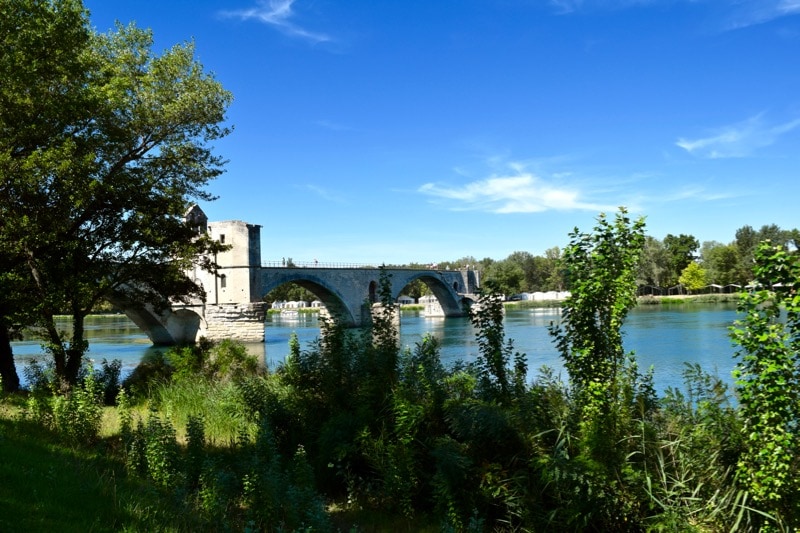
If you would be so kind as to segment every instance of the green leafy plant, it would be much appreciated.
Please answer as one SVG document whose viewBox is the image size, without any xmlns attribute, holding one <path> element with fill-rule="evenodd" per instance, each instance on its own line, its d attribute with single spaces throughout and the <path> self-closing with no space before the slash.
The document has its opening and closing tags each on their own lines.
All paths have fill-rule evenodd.
<svg viewBox="0 0 800 533">
<path fill-rule="evenodd" d="M 121 360 L 115 359 L 109 362 L 104 357 L 100 364 L 100 369 L 96 374 L 96 378 L 102 390 L 103 401 L 106 406 L 111 406 L 115 404 L 121 386 L 120 379 L 122 364 Z"/>
<path fill-rule="evenodd" d="M 586 445 L 585 452 L 612 470 L 619 468 L 624 459 L 624 449 L 618 445 L 626 431 L 630 404 L 625 397 L 636 384 L 624 379 L 626 376 L 636 378 L 637 374 L 624 368 L 635 360 L 625 354 L 622 342 L 622 325 L 630 309 L 636 305 L 636 276 L 639 258 L 645 242 L 643 217 L 632 221 L 623 207 L 611 223 L 602 213 L 592 233 L 582 233 L 577 229 L 570 235 L 571 241 L 564 251 L 564 258 L 571 294 L 562 307 L 562 321 L 550 329 L 569 375 L 579 411 L 581 437 Z"/>
<path fill-rule="evenodd" d="M 800 478 L 796 475 L 800 467 L 800 323 L 800 257 L 768 242 L 760 244 L 755 252 L 754 275 L 758 290 L 743 296 L 738 309 L 743 316 L 732 329 L 732 338 L 741 346 L 736 355 L 740 360 L 734 372 L 743 424 L 744 450 L 738 464 L 738 473 L 755 501 L 766 511 L 774 515 L 779 526 L 788 529 L 800 528 Z"/>
<path fill-rule="evenodd" d="M 513 341 L 505 339 L 503 322 L 504 314 L 501 296 L 489 285 L 472 309 L 470 315 L 472 323 L 476 330 L 476 338 L 479 349 L 479 354 L 476 364 L 479 387 L 485 399 L 489 401 L 496 401 L 507 405 L 524 393 L 527 374 L 527 362 L 524 354 L 513 351 Z"/>
<path fill-rule="evenodd" d="M 55 427 L 70 442 L 75 444 L 95 441 L 98 436 L 102 414 L 102 392 L 101 385 L 95 378 L 93 372 L 89 372 L 84 380 L 65 395 L 54 395 L 53 400 L 53 419 Z"/>
</svg>

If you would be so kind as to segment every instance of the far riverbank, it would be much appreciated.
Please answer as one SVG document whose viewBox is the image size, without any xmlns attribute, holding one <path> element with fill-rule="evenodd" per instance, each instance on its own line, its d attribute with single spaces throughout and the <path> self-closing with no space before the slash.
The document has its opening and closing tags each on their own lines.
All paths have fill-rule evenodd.
<svg viewBox="0 0 800 533">
<path fill-rule="evenodd" d="M 641 296 L 637 298 L 638 305 L 668 305 L 677 304 L 681 305 L 702 304 L 735 304 L 739 302 L 741 293 L 731 293 L 727 294 L 709 294 L 687 295 L 657 296 Z M 522 309 L 531 308 L 547 308 L 562 307 L 564 300 L 521 300 L 519 301 L 510 301 L 504 302 L 504 306 Z"/>
<path fill-rule="evenodd" d="M 669 296 L 641 296 L 637 298 L 638 305 L 671 305 L 676 304 L 680 305 L 703 304 L 738 304 L 741 293 L 722 294 L 673 295 Z M 552 308 L 560 308 L 565 300 L 519 300 L 517 301 L 507 301 L 502 304 L 506 307 L 521 309 Z M 424 311 L 424 304 L 403 304 L 399 306 L 402 311 Z M 290 309 L 290 311 L 302 314 L 317 314 L 320 308 L 316 307 Z M 268 309 L 268 315 L 281 315 L 281 309 Z"/>
</svg>

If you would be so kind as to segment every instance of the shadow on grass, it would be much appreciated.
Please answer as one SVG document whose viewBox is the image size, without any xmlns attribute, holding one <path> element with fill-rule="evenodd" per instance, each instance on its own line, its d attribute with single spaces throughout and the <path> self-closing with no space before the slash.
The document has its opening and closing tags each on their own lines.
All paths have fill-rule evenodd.
<svg viewBox="0 0 800 533">
<path fill-rule="evenodd" d="M 169 531 L 188 531 L 193 526 L 174 509 L 164 503 L 163 497 L 147 486 L 127 477 L 121 462 L 116 459 L 111 440 L 83 448 L 73 448 L 60 444 L 58 436 L 34 423 L 0 416 L 0 531 L 6 532 Z"/>
</svg>

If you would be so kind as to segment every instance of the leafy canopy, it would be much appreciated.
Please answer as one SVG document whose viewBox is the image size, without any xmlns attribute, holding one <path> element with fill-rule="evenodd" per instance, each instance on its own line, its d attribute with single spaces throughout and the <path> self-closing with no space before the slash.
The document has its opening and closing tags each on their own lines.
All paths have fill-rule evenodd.
<svg viewBox="0 0 800 533">
<path fill-rule="evenodd" d="M 195 263 L 206 269 L 213 266 L 203 258 L 217 246 L 184 223 L 183 216 L 192 201 L 213 199 L 204 189 L 208 182 L 222 172 L 224 160 L 213 153 L 209 143 L 228 135 L 229 129 L 222 125 L 232 97 L 195 59 L 193 43 L 178 44 L 159 55 L 153 52 L 153 33 L 129 24 L 100 35 L 90 28 L 86 9 L 77 0 L 5 0 L 0 28 L 3 50 L 0 56 L 0 233 L 0 252 L 3 262 L 25 276 L 9 291 L 29 286 L 35 322 L 44 327 L 58 376 L 74 383 L 86 346 L 83 334 L 83 318 L 99 300 L 110 299 L 130 305 L 166 305 L 168 299 L 203 293 L 184 273 Z M 62 311 L 74 315 L 71 339 L 56 330 L 52 317 Z M 7 311 L 22 317 L 22 308 Z"/>
</svg>

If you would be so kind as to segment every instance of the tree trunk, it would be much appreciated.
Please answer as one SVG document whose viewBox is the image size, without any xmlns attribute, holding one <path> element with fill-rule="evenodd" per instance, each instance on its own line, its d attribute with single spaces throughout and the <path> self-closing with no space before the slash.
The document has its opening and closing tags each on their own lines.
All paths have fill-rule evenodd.
<svg viewBox="0 0 800 533">
<path fill-rule="evenodd" d="M 4 392 L 14 392 L 19 389 L 20 383 L 13 358 L 13 353 L 11 345 L 11 337 L 8 325 L 4 321 L 0 320 L 0 378 L 2 378 L 2 384 Z"/>
<path fill-rule="evenodd" d="M 49 342 L 47 347 L 53 357 L 55 376 L 64 379 L 66 375 L 66 360 L 67 362 L 66 350 L 64 346 L 64 342 L 55 325 L 55 317 L 49 312 L 44 320 L 44 325 L 47 335 L 47 339 Z"/>
<path fill-rule="evenodd" d="M 83 360 L 83 356 L 88 346 L 85 340 L 85 334 L 84 321 L 85 315 L 81 310 L 73 309 L 72 326 L 72 338 L 67 353 L 65 373 L 63 377 L 69 386 L 77 384 L 79 375 Z"/>
<path fill-rule="evenodd" d="M 45 303 L 42 313 L 42 318 L 49 343 L 49 350 L 53 356 L 55 372 L 57 378 L 64 379 L 66 374 L 66 368 L 67 356 L 63 340 L 56 327 L 54 318 L 55 312 L 51 305 L 47 304 L 49 291 L 45 281 L 38 268 L 34 253 L 30 250 L 26 250 L 27 262 L 29 268 L 37 289 L 39 298 Z"/>
</svg>

